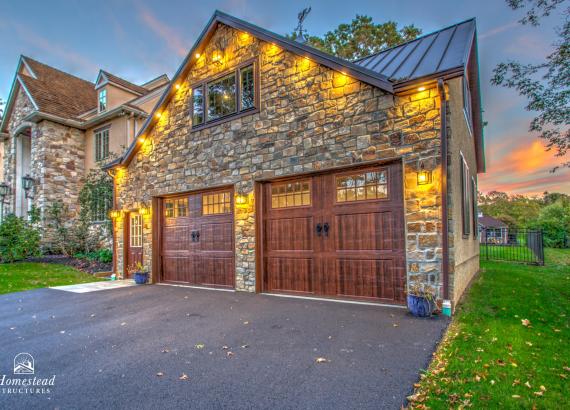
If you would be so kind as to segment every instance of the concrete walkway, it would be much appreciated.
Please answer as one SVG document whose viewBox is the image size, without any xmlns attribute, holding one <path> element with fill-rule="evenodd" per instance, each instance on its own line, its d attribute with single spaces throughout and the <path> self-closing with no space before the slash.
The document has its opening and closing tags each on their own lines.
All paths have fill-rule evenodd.
<svg viewBox="0 0 570 410">
<path fill-rule="evenodd" d="M 53 289 L 76 293 L 86 293 L 98 291 L 114 289 L 128 287 L 136 285 L 133 279 L 128 279 L 124 280 L 120 280 L 88 283 L 69 285 L 50 287 Z"/>
</svg>

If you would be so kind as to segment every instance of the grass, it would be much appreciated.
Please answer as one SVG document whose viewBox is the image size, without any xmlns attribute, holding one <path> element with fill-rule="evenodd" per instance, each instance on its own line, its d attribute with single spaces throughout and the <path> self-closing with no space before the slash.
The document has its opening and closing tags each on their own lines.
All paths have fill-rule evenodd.
<svg viewBox="0 0 570 410">
<path fill-rule="evenodd" d="M 31 289 L 74 284 L 99 281 L 104 280 L 63 265 L 38 263 L 25 263 L 0 264 L 0 294 L 22 291 Z"/>
<path fill-rule="evenodd" d="M 569 408 L 570 358 L 569 348 L 570 338 L 570 250 L 546 249 L 546 266 L 531 266 L 501 262 L 481 262 L 481 275 L 472 286 L 463 304 L 458 307 L 451 325 L 437 351 L 429 368 L 417 385 L 414 395 L 410 397 L 410 407 L 439 409 L 472 407 L 477 408 L 541 408 L 548 409 Z"/>
</svg>

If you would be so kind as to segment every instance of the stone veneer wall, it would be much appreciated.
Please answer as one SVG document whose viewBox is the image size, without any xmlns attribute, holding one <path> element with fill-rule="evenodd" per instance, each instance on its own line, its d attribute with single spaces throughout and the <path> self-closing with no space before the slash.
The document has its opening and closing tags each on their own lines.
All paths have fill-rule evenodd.
<svg viewBox="0 0 570 410">
<path fill-rule="evenodd" d="M 8 126 L 9 137 L 4 142 L 4 182 L 8 184 L 11 189 L 9 195 L 6 197 L 5 212 L 10 213 L 14 212 L 15 206 L 16 168 L 16 155 L 17 137 L 16 132 L 24 127 L 29 126 L 31 129 L 32 138 L 35 131 L 35 124 L 24 122 L 22 119 L 34 110 L 33 104 L 23 91 L 22 89 L 19 89 L 17 94 L 9 121 Z"/>
<path fill-rule="evenodd" d="M 253 192 L 255 180 L 344 166 L 382 159 L 402 158 L 404 163 L 404 190 L 407 231 L 407 265 L 409 282 L 419 280 L 441 287 L 441 237 L 438 232 L 441 228 L 441 200 L 438 182 L 419 190 L 416 183 L 416 173 L 421 159 L 427 169 L 434 169 L 434 181 L 439 181 L 439 96 L 436 88 L 405 96 L 394 97 L 378 89 L 225 26 L 220 26 L 175 95 L 164 109 L 158 123 L 147 136 L 145 144 L 154 149 L 141 149 L 126 169 L 117 174 L 116 183 L 118 207 L 125 210 L 138 208 L 141 203 L 151 204 L 152 197 L 228 184 L 234 184 L 236 193 L 248 194 L 251 199 L 249 208 L 236 209 L 235 223 L 236 261 L 236 289 L 255 291 L 255 222 Z M 191 86 L 197 82 L 225 71 L 254 57 L 258 60 L 260 71 L 260 112 L 244 116 L 201 130 L 192 131 L 190 113 Z M 151 270 L 152 249 L 151 223 L 144 220 L 144 264 Z M 117 265 L 120 274 L 123 270 L 123 220 L 116 222 Z M 227 42 L 223 67 L 218 67 L 208 61 L 220 39 Z"/>
<path fill-rule="evenodd" d="M 30 175 L 35 181 L 33 192 L 33 204 L 40 209 L 43 222 L 47 208 L 56 201 L 62 201 L 69 209 L 72 216 L 78 212 L 78 198 L 85 173 L 85 137 L 83 131 L 48 121 L 42 121 L 36 124 L 23 122 L 22 118 L 29 114 L 33 109 L 33 105 L 21 89 L 18 93 L 9 123 L 10 136 L 5 146 L 6 155 L 4 167 L 5 180 L 12 188 L 11 194 L 7 199 L 8 203 L 6 211 L 13 212 L 15 204 L 16 170 L 16 142 L 17 134 L 23 127 L 31 127 L 31 156 Z M 42 241 L 43 246 L 49 247 L 51 242 L 52 234 L 45 225 Z"/>
</svg>

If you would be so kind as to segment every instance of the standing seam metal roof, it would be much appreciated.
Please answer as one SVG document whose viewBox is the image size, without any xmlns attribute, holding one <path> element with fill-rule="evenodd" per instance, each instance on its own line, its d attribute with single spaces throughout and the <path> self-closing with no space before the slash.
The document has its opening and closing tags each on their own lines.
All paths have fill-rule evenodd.
<svg viewBox="0 0 570 410">
<path fill-rule="evenodd" d="M 367 57 L 355 61 L 354 63 L 389 78 L 392 82 L 408 81 L 426 76 L 435 74 L 466 66 L 470 48 L 474 37 L 475 29 L 475 19 L 470 19 L 437 31 Z"/>
</svg>

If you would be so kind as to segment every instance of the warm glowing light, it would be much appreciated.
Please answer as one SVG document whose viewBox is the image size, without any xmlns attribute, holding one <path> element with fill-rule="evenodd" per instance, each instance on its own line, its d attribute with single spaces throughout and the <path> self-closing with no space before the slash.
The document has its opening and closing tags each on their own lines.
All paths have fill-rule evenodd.
<svg viewBox="0 0 570 410">
<path fill-rule="evenodd" d="M 140 207 L 138 213 L 139 211 L 139 214 L 144 216 L 145 215 L 149 215 L 150 213 L 150 208 L 148 206 L 144 205 Z"/>
<path fill-rule="evenodd" d="M 417 91 L 421 92 L 426 90 L 426 87 L 424 86 L 420 86 L 422 87 L 418 87 Z"/>
<path fill-rule="evenodd" d="M 177 90 L 180 89 L 181 85 L 180 87 L 180 84 L 176 84 L 175 87 Z"/>
<path fill-rule="evenodd" d="M 424 165 L 423 162 L 420 166 L 420 170 L 417 173 L 417 184 L 420 185 L 426 185 L 431 183 L 432 181 L 432 172 L 424 169 Z"/>
<path fill-rule="evenodd" d="M 196 53 L 195 55 L 196 59 L 200 58 L 201 54 L 200 53 Z"/>
<path fill-rule="evenodd" d="M 333 86 L 336 87 L 341 87 L 346 85 L 348 81 L 348 75 L 344 72 L 339 72 L 341 73 L 336 73 L 333 77 Z"/>
<path fill-rule="evenodd" d="M 122 215 L 122 211 L 120 210 L 114 209 L 109 212 L 109 217 L 114 220 L 120 218 Z"/>
<path fill-rule="evenodd" d="M 246 43 L 250 40 L 251 36 L 250 37 L 249 33 L 244 32 L 240 32 L 239 37 L 240 42 L 245 43 Z"/>
<path fill-rule="evenodd" d="M 248 195 L 246 194 L 237 194 L 235 199 L 236 205 L 241 207 L 246 206 L 248 205 L 249 201 Z"/>
<path fill-rule="evenodd" d="M 219 52 L 214 52 L 212 56 L 212 61 L 217 64 L 222 64 L 222 54 Z"/>
<path fill-rule="evenodd" d="M 143 144 L 145 142 L 145 138 L 144 137 L 140 137 L 138 140 L 139 143 Z"/>
<path fill-rule="evenodd" d="M 157 119 L 161 118 L 161 115 L 163 115 L 159 112 L 158 111 L 155 115 L 155 116 Z"/>
</svg>

